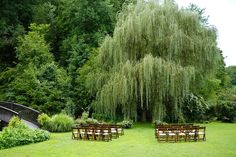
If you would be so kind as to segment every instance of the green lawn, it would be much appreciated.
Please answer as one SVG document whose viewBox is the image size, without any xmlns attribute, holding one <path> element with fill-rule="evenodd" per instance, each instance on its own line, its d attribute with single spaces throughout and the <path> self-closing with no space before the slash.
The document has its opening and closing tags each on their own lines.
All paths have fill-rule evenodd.
<svg viewBox="0 0 236 157">
<path fill-rule="evenodd" d="M 125 130 L 125 135 L 121 137 L 110 142 L 86 141 L 81 141 L 71 140 L 71 133 L 64 133 L 52 134 L 50 140 L 45 142 L 23 146 L 12 148 L 10 149 L 0 150 L 0 157 L 174 157 L 236 157 L 236 124 L 214 123 L 206 124 L 207 128 L 207 141 L 205 142 L 160 143 L 154 138 L 154 130 L 151 124 L 139 124 L 141 123 L 135 125 L 133 129 Z"/>
</svg>

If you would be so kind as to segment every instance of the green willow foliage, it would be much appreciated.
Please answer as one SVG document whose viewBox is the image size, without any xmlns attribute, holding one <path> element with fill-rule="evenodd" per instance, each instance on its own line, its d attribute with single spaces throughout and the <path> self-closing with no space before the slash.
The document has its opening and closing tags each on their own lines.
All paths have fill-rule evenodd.
<svg viewBox="0 0 236 157">
<path fill-rule="evenodd" d="M 87 86 L 97 97 L 94 106 L 96 111 L 102 113 L 115 117 L 118 110 L 120 107 L 125 118 L 138 118 L 138 108 L 151 112 L 152 118 L 162 120 L 168 114 L 172 114 L 175 120 L 181 112 L 181 105 L 182 99 L 187 93 L 196 74 L 202 73 L 202 76 L 213 71 L 218 59 L 219 53 L 216 41 L 216 29 L 204 26 L 200 23 L 199 18 L 196 14 L 184 9 L 178 9 L 178 6 L 168 1 L 161 5 L 155 2 L 138 1 L 137 5 L 129 5 L 123 9 L 123 12 L 119 14 L 118 21 L 115 28 L 113 36 L 108 36 L 101 46 L 99 55 L 94 60 L 94 71 L 87 76 Z"/>
</svg>

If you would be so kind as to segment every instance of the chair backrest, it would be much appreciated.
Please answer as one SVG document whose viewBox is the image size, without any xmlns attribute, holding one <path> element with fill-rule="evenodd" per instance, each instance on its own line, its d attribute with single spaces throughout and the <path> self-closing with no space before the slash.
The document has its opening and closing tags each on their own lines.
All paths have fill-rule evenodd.
<svg viewBox="0 0 236 157">
<path fill-rule="evenodd" d="M 182 128 L 185 129 L 186 132 L 197 132 L 199 130 L 199 126 L 189 126 Z"/>
<path fill-rule="evenodd" d="M 102 127 L 101 126 L 97 126 L 94 128 L 94 132 L 97 133 L 101 133 L 102 131 Z"/>
<path fill-rule="evenodd" d="M 158 129 L 158 133 L 161 133 L 159 132 L 163 133 L 164 132 L 168 132 L 168 128 L 164 127 L 159 127 Z"/>
<path fill-rule="evenodd" d="M 205 134 L 206 128 L 205 126 L 201 126 L 200 128 L 199 126 L 199 130 L 202 130 Z"/>
<path fill-rule="evenodd" d="M 82 126 L 78 128 L 80 133 L 81 132 L 87 133 L 88 127 L 86 126 Z"/>
<path fill-rule="evenodd" d="M 100 127 L 102 128 L 102 133 L 111 133 L 111 128 L 108 126 L 104 126 Z"/>
</svg>

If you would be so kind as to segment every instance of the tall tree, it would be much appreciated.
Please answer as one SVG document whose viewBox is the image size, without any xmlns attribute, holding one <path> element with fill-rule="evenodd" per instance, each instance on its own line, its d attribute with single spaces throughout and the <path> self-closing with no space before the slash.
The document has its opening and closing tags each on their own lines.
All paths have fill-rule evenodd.
<svg viewBox="0 0 236 157">
<path fill-rule="evenodd" d="M 114 16 L 111 5 L 103 0 L 60 0 L 60 1 L 55 12 L 56 18 L 54 22 L 51 26 L 51 32 L 54 36 L 53 41 L 53 45 L 56 53 L 60 53 L 55 55 L 58 60 L 59 60 L 60 64 L 64 66 L 68 66 L 74 56 L 81 56 L 77 59 L 76 66 L 77 68 L 84 64 L 84 60 L 86 60 L 91 50 L 91 48 L 98 47 L 100 40 L 106 35 L 113 31 Z"/>
<path fill-rule="evenodd" d="M 0 42 L 0 72 L 4 70 L 6 67 L 11 66 L 15 66 L 15 62 L 17 61 L 16 56 L 15 49 L 17 42 L 17 38 L 18 36 L 24 34 L 32 20 L 33 8 L 33 6 L 37 5 L 42 0 L 1 0 L 0 3 L 0 37 L 1 35 Z"/>
<path fill-rule="evenodd" d="M 172 121 L 176 121 L 181 113 L 182 98 L 187 94 L 196 74 L 203 78 L 207 75 L 213 73 L 219 57 L 219 51 L 217 47 L 215 28 L 202 26 L 199 16 L 184 9 L 179 10 L 177 6 L 171 1 L 167 1 L 162 5 L 156 2 L 138 1 L 137 5 L 128 5 L 119 16 L 114 32 L 113 37 L 108 36 L 103 43 L 101 47 L 98 55 L 95 59 L 92 69 L 94 69 L 87 77 L 87 87 L 91 89 L 91 93 L 96 93 L 96 100 L 94 106 L 97 112 L 107 114 L 114 117 L 121 111 L 125 118 L 144 119 L 150 117 L 161 120 L 168 115 Z"/>
<path fill-rule="evenodd" d="M 111 3 L 107 0 L 59 0 L 59 3 L 57 3 L 55 13 L 55 19 L 51 26 L 51 38 L 53 50 L 56 59 L 62 66 L 67 68 L 68 72 L 72 79 L 71 85 L 70 95 L 73 99 L 75 103 L 81 106 L 87 106 L 91 101 L 91 97 L 87 96 L 87 91 L 84 86 L 83 78 L 77 73 L 78 69 L 82 67 L 87 61 L 90 56 L 97 51 L 97 49 L 104 38 L 108 34 L 112 34 L 114 27 L 116 15 L 116 10 L 112 7 L 113 5 L 119 8 L 118 6 L 111 2 Z"/>
<path fill-rule="evenodd" d="M 187 6 L 187 10 L 191 11 L 192 12 L 197 14 L 199 19 L 201 23 L 202 24 L 206 26 L 209 24 L 208 21 L 209 16 L 204 15 L 205 13 L 205 8 L 201 8 L 196 5 L 197 4 L 190 3 L 188 7 Z"/>
<path fill-rule="evenodd" d="M 54 61 L 53 57 L 49 50 L 50 50 L 49 45 L 45 42 L 44 35 L 49 25 L 41 25 L 31 24 L 29 33 L 25 35 L 20 37 L 18 45 L 16 49 L 17 54 L 17 58 L 19 61 L 15 69 L 15 73 L 7 72 L 14 76 L 5 90 L 4 95 L 4 100 L 17 102 L 34 108 L 47 113 L 55 113 L 59 112 L 66 107 L 66 104 L 69 100 L 67 96 L 68 90 L 70 83 L 70 79 L 64 69 L 58 67 L 58 66 Z"/>
</svg>

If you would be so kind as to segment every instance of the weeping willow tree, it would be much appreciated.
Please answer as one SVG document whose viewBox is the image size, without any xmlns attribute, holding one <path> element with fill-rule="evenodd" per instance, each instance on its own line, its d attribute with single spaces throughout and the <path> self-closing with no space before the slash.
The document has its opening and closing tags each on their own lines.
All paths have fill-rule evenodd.
<svg viewBox="0 0 236 157">
<path fill-rule="evenodd" d="M 100 52 L 93 61 L 94 63 L 93 71 L 88 74 L 86 82 L 87 86 L 91 91 L 91 93 L 96 93 L 96 99 L 94 102 L 94 107 L 96 112 L 108 115 L 115 118 L 119 110 L 125 118 L 131 118 L 136 119 L 141 116 L 145 117 L 147 113 L 154 119 L 162 120 L 167 115 L 171 115 L 172 119 L 177 119 L 181 112 L 181 106 L 182 98 L 187 94 L 195 79 L 195 76 L 201 74 L 202 78 L 213 71 L 216 64 L 219 52 L 216 41 L 216 30 L 212 27 L 202 25 L 199 19 L 198 15 L 185 9 L 180 9 L 172 2 L 166 2 L 162 4 L 155 2 L 138 1 L 136 5 L 129 5 L 125 7 L 118 17 L 118 21 L 115 28 L 113 36 L 107 36 L 100 48 Z"/>
</svg>

